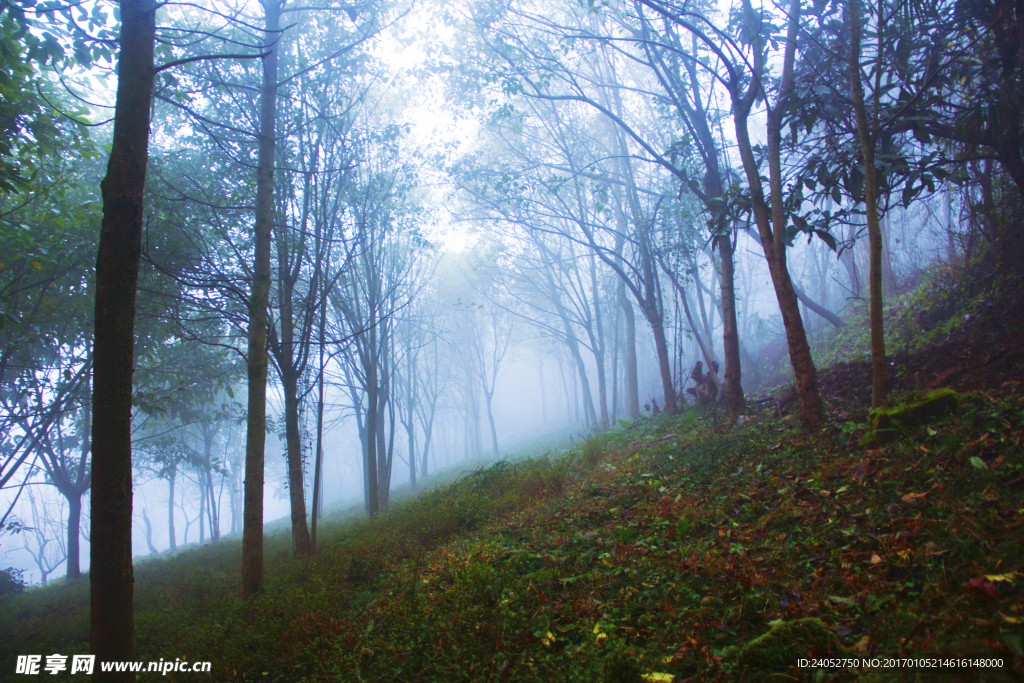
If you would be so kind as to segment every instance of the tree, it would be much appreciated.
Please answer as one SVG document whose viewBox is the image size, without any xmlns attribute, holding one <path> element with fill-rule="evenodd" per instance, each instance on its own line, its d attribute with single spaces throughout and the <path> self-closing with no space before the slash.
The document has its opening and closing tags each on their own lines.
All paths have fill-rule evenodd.
<svg viewBox="0 0 1024 683">
<path fill-rule="evenodd" d="M 876 145 L 879 135 L 878 105 L 874 109 L 874 115 L 869 121 L 861 77 L 861 9 L 857 0 L 847 0 L 846 7 L 850 35 L 849 60 L 849 74 L 859 147 L 863 161 L 864 188 L 870 251 L 869 292 L 872 359 L 872 408 L 879 408 L 884 404 L 887 392 L 887 379 L 888 371 L 885 348 L 882 294 L 882 239 L 879 217 L 879 184 L 876 174 Z M 877 53 L 881 60 L 882 49 Z"/>
<path fill-rule="evenodd" d="M 150 110 L 155 73 L 154 58 L 157 4 L 149 0 L 122 0 L 120 4 L 121 24 L 119 36 L 118 79 L 112 145 L 106 176 L 102 182 L 103 218 L 96 268 L 92 448 L 93 452 L 91 562 L 91 649 L 100 662 L 134 659 L 133 575 L 131 545 L 132 483 L 131 444 L 132 388 L 135 301 L 141 251 L 143 194 L 148 153 Z M 96 681 L 134 681 L 133 673 L 98 671 Z"/>
<path fill-rule="evenodd" d="M 64 540 L 64 529 L 61 523 L 61 515 L 64 511 L 62 505 L 43 499 L 37 499 L 30 489 L 28 494 L 33 522 L 33 526 L 22 533 L 23 548 L 29 553 L 39 570 L 41 584 L 46 585 L 49 575 L 68 559 L 68 549 Z"/>
</svg>

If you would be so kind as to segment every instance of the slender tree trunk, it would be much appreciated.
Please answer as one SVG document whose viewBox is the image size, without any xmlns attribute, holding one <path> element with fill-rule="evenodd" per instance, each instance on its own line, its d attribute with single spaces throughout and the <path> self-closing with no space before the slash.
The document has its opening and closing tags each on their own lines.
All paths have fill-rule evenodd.
<svg viewBox="0 0 1024 683">
<path fill-rule="evenodd" d="M 887 393 L 887 367 L 884 336 L 883 303 L 883 260 L 882 237 L 878 212 L 878 187 L 875 162 L 875 145 L 877 138 L 877 130 L 873 130 L 868 120 L 860 71 L 861 39 L 861 23 L 859 2 L 855 0 L 846 0 L 850 34 L 849 63 L 848 67 L 858 134 L 858 140 L 862 155 L 865 180 L 864 184 L 870 253 L 869 285 L 870 323 L 872 350 L 872 408 L 878 408 L 884 404 Z"/>
<path fill-rule="evenodd" d="M 671 362 L 664 327 L 660 313 L 655 317 L 659 324 L 655 324 L 654 316 L 649 314 L 648 319 L 651 323 L 655 343 L 660 375 L 662 382 L 666 405 L 665 410 L 671 415 L 676 415 L 677 409 L 675 391 L 672 381 L 670 366 Z"/>
<path fill-rule="evenodd" d="M 725 361 L 724 375 L 726 412 L 733 417 L 744 412 L 746 408 L 745 399 L 741 381 L 741 364 L 735 298 L 733 245 L 730 235 L 722 235 L 717 238 L 722 269 L 721 284 L 721 301 L 723 324 L 723 353 Z"/>
<path fill-rule="evenodd" d="M 428 460 L 432 439 L 433 425 L 435 417 L 436 403 L 431 406 L 431 410 L 429 420 L 424 421 L 424 442 L 421 457 L 420 474 L 421 478 L 427 476 L 428 472 Z"/>
<path fill-rule="evenodd" d="M 168 511 L 168 519 L 169 547 L 172 552 L 176 550 L 176 534 L 174 518 L 175 502 L 175 489 L 176 467 L 170 467 L 169 472 L 168 484 L 169 486 Z"/>
<path fill-rule="evenodd" d="M 417 388 L 417 380 L 416 363 L 412 351 L 412 336 L 408 333 L 406 348 L 407 371 L 406 392 L 406 408 L 408 419 L 406 426 L 408 450 L 410 482 L 410 489 L 415 492 L 417 488 L 416 471 L 415 407 Z"/>
<path fill-rule="evenodd" d="M 146 510 L 147 509 L 143 508 L 143 520 L 145 528 L 145 538 L 149 552 L 154 555 L 158 553 L 158 552 L 152 542 L 152 526 Z"/>
<path fill-rule="evenodd" d="M 489 393 L 485 391 L 485 403 L 492 441 L 492 449 L 496 459 L 499 455 L 499 449 L 495 423 L 492 407 L 493 392 Z"/>
<path fill-rule="evenodd" d="M 320 312 L 318 377 L 317 422 L 316 452 L 314 468 L 314 483 L 313 487 L 310 538 L 311 551 L 315 553 L 316 549 L 316 536 L 318 520 L 321 516 L 322 496 L 321 490 L 322 482 L 323 447 L 322 441 L 323 433 L 324 387 L 324 333 L 326 321 L 326 293 L 323 287 L 321 291 Z"/>
<path fill-rule="evenodd" d="M 378 399 L 379 412 L 376 424 L 377 474 L 379 510 L 386 512 L 388 508 L 389 502 L 391 467 L 391 448 L 393 444 L 394 430 L 393 407 L 390 394 L 390 381 L 381 383 L 380 395 Z M 385 436 L 385 409 L 387 409 L 390 415 L 389 425 L 390 439 Z M 390 374 L 385 370 L 381 374 L 386 377 Z M 385 349 L 385 353 L 389 352 Z"/>
<path fill-rule="evenodd" d="M 131 435 L 135 305 L 141 250 L 144 187 L 148 154 L 150 111 L 154 78 L 155 4 L 149 0 L 122 0 L 114 131 L 106 176 L 102 182 L 103 214 L 96 270 L 92 447 L 93 451 L 90 542 L 91 648 L 98 661 L 93 681 L 135 681 L 134 672 L 102 672 L 99 662 L 134 659 L 133 573 L 131 536 L 132 522 L 132 460 Z"/>
<path fill-rule="evenodd" d="M 624 279 L 619 277 L 617 282 L 616 293 L 617 302 L 622 311 L 624 317 L 625 339 L 626 392 L 628 399 L 628 409 L 630 417 L 634 419 L 640 416 L 639 389 L 636 344 L 636 331 L 635 314 L 632 303 L 627 293 Z M 626 218 L 618 192 L 613 189 L 613 193 L 616 198 L 615 209 L 617 232 L 615 247 L 615 261 L 621 269 L 623 263 L 621 254 L 625 241 L 627 227 Z"/>
<path fill-rule="evenodd" d="M 294 557 L 307 557 L 312 553 L 311 542 L 307 523 L 304 496 L 304 477 L 302 464 L 301 439 L 299 424 L 298 378 L 290 366 L 286 371 L 284 365 L 293 358 L 290 348 L 282 353 L 287 357 L 282 359 L 282 379 L 285 401 L 285 419 L 290 508 Z"/>
<path fill-rule="evenodd" d="M 219 525 L 219 512 L 218 497 L 215 493 L 215 490 L 212 473 L 212 466 L 208 465 L 205 468 L 206 486 L 208 498 L 207 508 L 208 512 L 208 519 L 210 531 L 210 538 L 212 542 L 218 542 L 220 532 Z M 207 463 L 211 462 L 208 458 Z"/>
<path fill-rule="evenodd" d="M 242 552 L 242 595 L 247 598 L 263 589 L 263 498 L 266 422 L 267 347 L 269 294 L 271 282 L 270 252 L 274 205 L 274 161 L 276 142 L 275 134 L 279 28 L 282 3 L 275 0 L 264 0 L 263 5 L 265 15 L 264 46 L 268 53 L 263 60 L 263 80 L 260 98 L 260 124 L 257 169 L 253 279 L 249 310 L 248 349 L 247 361 L 248 397 L 244 522 Z"/>
<path fill-rule="evenodd" d="M 372 326 L 369 332 L 370 340 L 367 355 L 369 361 L 364 367 L 366 375 L 367 401 L 365 442 L 366 446 L 364 467 L 367 498 L 367 510 L 370 517 L 376 517 L 380 512 L 379 489 L 377 465 L 377 425 L 379 414 L 378 397 L 378 385 L 376 353 L 376 326 Z"/>
<path fill-rule="evenodd" d="M 308 557 L 312 552 L 311 543 L 307 522 L 304 498 L 304 478 L 301 436 L 299 426 L 299 410 L 298 383 L 302 370 L 299 357 L 300 353 L 295 342 L 294 311 L 295 286 L 302 257 L 301 250 L 293 256 L 297 265 L 293 269 L 290 263 L 289 245 L 286 240 L 278 238 L 278 300 L 280 320 L 280 336 L 274 336 L 271 345 L 280 373 L 285 404 L 286 458 L 288 471 L 289 495 L 294 557 Z"/>
<path fill-rule="evenodd" d="M 628 409 L 631 418 L 639 417 L 640 413 L 638 370 L 636 346 L 636 332 L 635 315 L 632 304 L 626 294 L 624 283 L 620 282 L 618 299 L 624 315 L 626 375 L 626 383 L 628 399 Z"/>
<path fill-rule="evenodd" d="M 80 562 L 80 554 L 81 496 L 91 488 L 91 474 L 87 474 L 88 459 L 91 453 L 90 434 L 90 408 L 87 404 L 84 409 L 84 418 L 81 424 L 80 433 L 82 439 L 79 464 L 76 480 L 65 495 L 69 503 L 69 512 L 67 530 L 67 554 L 66 575 L 69 580 L 76 580 L 81 577 Z"/>
<path fill-rule="evenodd" d="M 66 575 L 69 580 L 80 578 L 80 538 L 81 506 L 81 492 L 75 491 L 66 496 L 69 506 L 67 529 L 67 546 Z"/>
<path fill-rule="evenodd" d="M 764 197 L 761 178 L 750 142 L 747 121 L 757 85 L 753 84 L 745 97 L 734 92 L 734 119 L 738 147 L 750 189 L 753 212 L 761 239 L 787 336 L 788 349 L 794 373 L 802 421 L 805 427 L 816 428 L 823 421 L 823 406 L 817 387 L 816 373 L 799 310 L 799 305 L 786 264 L 785 241 L 786 219 L 782 190 L 781 160 L 780 156 L 782 116 L 785 101 L 793 89 L 793 68 L 800 15 L 800 0 L 793 0 L 790 7 L 788 33 L 784 58 L 782 82 L 776 102 L 768 118 L 768 152 L 771 201 L 771 215 Z M 764 72 L 763 57 L 758 51 L 755 68 L 758 75 Z M 745 9 L 753 16 L 749 0 L 745 0 Z"/>
<path fill-rule="evenodd" d="M 607 375 L 605 365 L 606 346 L 599 293 L 595 253 L 591 250 L 589 256 L 592 298 L 594 309 L 594 331 L 591 335 L 592 345 L 598 380 L 598 400 L 600 411 L 600 429 L 605 430 L 610 426 L 608 403 Z"/>
<path fill-rule="evenodd" d="M 205 478 L 203 477 L 201 468 L 197 472 L 197 484 L 199 488 L 200 496 L 200 504 L 198 516 L 199 526 L 199 540 L 200 546 L 205 542 L 205 516 L 207 499 L 206 494 Z"/>
</svg>

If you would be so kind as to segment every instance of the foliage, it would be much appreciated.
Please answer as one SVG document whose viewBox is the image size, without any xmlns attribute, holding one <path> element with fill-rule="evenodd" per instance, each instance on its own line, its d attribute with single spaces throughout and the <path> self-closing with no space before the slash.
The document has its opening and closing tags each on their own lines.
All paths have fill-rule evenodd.
<svg viewBox="0 0 1024 683">
<path fill-rule="evenodd" d="M 24 571 L 10 567 L 0 571 L 0 598 L 23 593 L 27 585 L 22 576 Z"/>
<path fill-rule="evenodd" d="M 58 36 L 73 23 L 69 6 L 66 10 L 67 25 L 56 19 L 57 2 L 48 11 L 44 2 L 34 9 L 32 1 L 4 0 L 0 5 L 0 192 L 9 193 L 31 190 L 39 172 L 46 162 L 57 159 L 71 151 L 89 157 L 96 157 L 81 120 L 89 113 L 79 107 L 71 107 L 44 74 L 57 68 L 64 59 L 64 48 Z M 80 62 L 87 66 L 93 58 L 104 59 L 109 57 L 109 47 L 103 39 L 87 44 L 81 30 L 66 33 Z M 93 28 L 106 21 L 106 14 L 101 5 L 95 5 L 91 20 L 86 13 L 86 22 Z"/>
</svg>

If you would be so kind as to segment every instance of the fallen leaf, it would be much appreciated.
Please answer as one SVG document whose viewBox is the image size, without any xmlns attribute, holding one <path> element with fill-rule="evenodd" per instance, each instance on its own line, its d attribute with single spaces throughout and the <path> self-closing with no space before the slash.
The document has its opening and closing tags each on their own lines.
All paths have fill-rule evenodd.
<svg viewBox="0 0 1024 683">
<path fill-rule="evenodd" d="M 845 604 L 849 605 L 856 604 L 856 599 L 854 598 L 838 596 L 828 596 L 828 599 L 834 603 L 839 604 Z"/>
<path fill-rule="evenodd" d="M 989 469 L 987 464 L 979 457 L 975 456 L 971 456 L 970 461 L 971 465 L 976 469 L 984 471 Z"/>
<path fill-rule="evenodd" d="M 998 591 L 996 583 L 983 577 L 977 577 L 968 581 L 966 588 L 969 590 L 974 590 L 983 593 L 989 597 L 994 598 L 998 597 Z"/>
<path fill-rule="evenodd" d="M 1008 574 L 1000 574 L 984 575 L 984 578 L 988 580 L 993 582 L 997 582 L 1004 581 L 1011 582 L 1016 574 L 1014 573 L 1010 573 Z"/>
<path fill-rule="evenodd" d="M 878 554 L 874 553 L 871 556 L 870 560 L 871 564 L 878 564 L 882 562 L 882 559 Z"/>
<path fill-rule="evenodd" d="M 642 678 L 653 683 L 664 682 L 670 683 L 675 680 L 675 676 L 673 674 L 663 673 L 649 673 L 642 675 Z"/>
<path fill-rule="evenodd" d="M 917 506 L 925 504 L 927 501 L 927 494 L 913 493 L 909 493 L 901 497 L 901 500 L 905 503 L 909 505 Z"/>
<path fill-rule="evenodd" d="M 1004 615 L 1000 611 L 999 615 L 1002 619 L 1008 623 L 1013 624 L 1020 624 L 1024 623 L 1024 619 L 1017 617 L 1011 617 Z"/>
<path fill-rule="evenodd" d="M 859 653 L 867 653 L 869 649 L 870 642 L 870 638 L 867 636 L 862 636 L 853 646 L 853 650 Z"/>
<path fill-rule="evenodd" d="M 875 469 L 872 463 L 860 464 L 857 468 L 856 468 L 852 477 L 854 481 L 862 482 L 875 473 Z"/>
</svg>

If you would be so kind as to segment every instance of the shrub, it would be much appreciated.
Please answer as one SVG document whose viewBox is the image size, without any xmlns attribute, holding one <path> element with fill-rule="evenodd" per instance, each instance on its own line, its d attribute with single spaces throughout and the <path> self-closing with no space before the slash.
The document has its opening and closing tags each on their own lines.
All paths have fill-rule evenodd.
<svg viewBox="0 0 1024 683">
<path fill-rule="evenodd" d="M 24 571 L 10 567 L 0 571 L 0 598 L 25 592 L 26 584 L 22 576 Z"/>
</svg>

